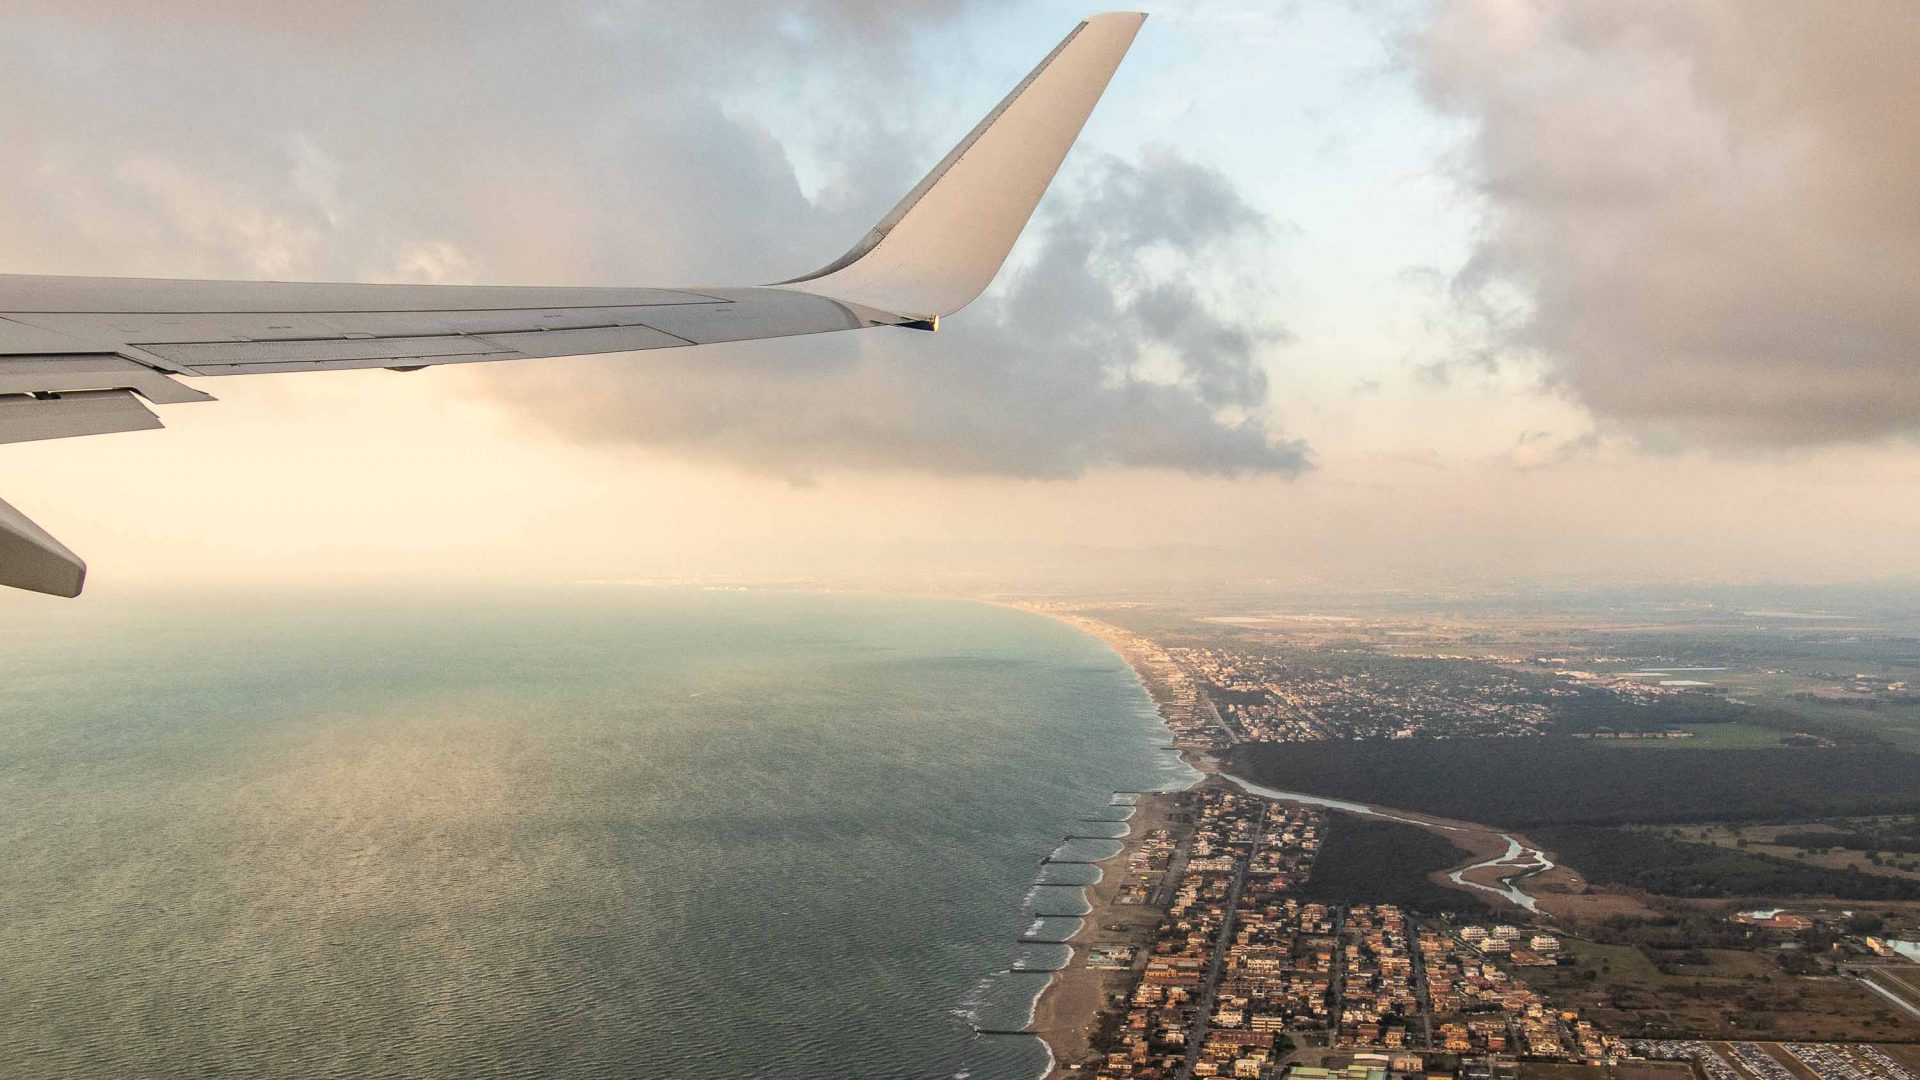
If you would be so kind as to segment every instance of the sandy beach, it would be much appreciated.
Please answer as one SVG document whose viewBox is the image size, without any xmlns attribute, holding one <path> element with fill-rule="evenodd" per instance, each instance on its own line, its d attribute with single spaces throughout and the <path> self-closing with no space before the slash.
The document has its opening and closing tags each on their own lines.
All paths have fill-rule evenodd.
<svg viewBox="0 0 1920 1080">
<path fill-rule="evenodd" d="M 1092 1053 L 1090 1039 L 1103 1013 L 1115 994 L 1123 994 L 1145 963 L 1145 948 L 1166 908 L 1141 904 L 1118 904 L 1121 888 L 1130 881 L 1127 858 L 1157 829 L 1178 826 L 1169 820 L 1179 798 L 1177 792 L 1142 795 L 1129 822 L 1130 832 L 1121 851 L 1100 863 L 1102 880 L 1084 890 L 1091 908 L 1071 942 L 1074 952 L 1066 967 L 1055 973 L 1038 999 L 1029 1031 L 1046 1041 L 1056 1061 L 1049 1078 L 1070 1076 L 1067 1066 L 1085 1062 Z M 1102 969 L 1089 967 L 1087 962 L 1094 946 L 1127 945 L 1137 949 L 1133 969 Z"/>
<path fill-rule="evenodd" d="M 1128 859 L 1157 829 L 1169 828 L 1182 848 L 1165 880 L 1171 880 L 1184 860 L 1184 846 L 1192 831 L 1189 823 L 1172 820 L 1182 793 L 1168 792 L 1141 796 L 1120 852 L 1100 863 L 1102 879 L 1084 890 L 1091 909 L 1071 942 L 1074 952 L 1066 967 L 1055 973 L 1037 1001 L 1029 1031 L 1046 1042 L 1056 1063 L 1045 1080 L 1058 1080 L 1078 1074 L 1070 1066 L 1083 1065 L 1093 1056 L 1091 1039 L 1116 995 L 1125 993 L 1146 965 L 1146 948 L 1166 908 L 1147 904 L 1119 904 L 1116 899 L 1129 880 Z M 1175 704 L 1171 678 L 1177 678 L 1163 652 L 1149 640 L 1112 625 L 1068 611 L 1027 604 L 1011 604 L 1025 611 L 1050 617 L 1102 641 L 1122 657 L 1142 683 L 1166 723 Z M 1137 949 L 1132 969 L 1098 969 L 1086 965 L 1093 947 L 1123 944 Z M 1192 788 L 1215 781 L 1219 763 L 1203 753 L 1183 747 L 1179 757 L 1201 774 Z"/>
</svg>

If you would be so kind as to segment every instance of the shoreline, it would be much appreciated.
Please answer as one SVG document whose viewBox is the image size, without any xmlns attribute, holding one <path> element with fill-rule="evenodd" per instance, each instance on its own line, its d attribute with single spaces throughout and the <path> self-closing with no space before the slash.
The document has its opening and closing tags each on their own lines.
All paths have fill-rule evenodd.
<svg viewBox="0 0 1920 1080">
<path fill-rule="evenodd" d="M 1112 862 L 1132 855 L 1152 832 L 1152 827 L 1132 828 L 1151 799 L 1167 814 L 1179 796 L 1211 783 L 1223 783 L 1280 801 L 1345 811 L 1420 827 L 1449 840 L 1469 855 L 1460 864 L 1434 873 L 1434 882 L 1536 916 L 1557 917 L 1543 904 L 1555 894 L 1530 892 L 1521 885 L 1552 874 L 1569 879 L 1573 885 L 1583 885 L 1577 875 L 1517 832 L 1415 812 L 1273 789 L 1229 772 L 1214 755 L 1184 739 L 1171 713 L 1180 706 L 1174 683 L 1160 669 L 1172 667 L 1163 650 L 1142 636 L 1086 615 L 1013 601 L 985 601 L 1057 621 L 1102 642 L 1126 664 L 1152 704 L 1181 761 L 1198 774 L 1186 788 L 1142 796 L 1120 850 L 1100 863 L 1101 881 L 1084 888 L 1091 909 L 1068 942 L 1071 952 L 1066 965 L 1054 972 L 1035 1000 L 1026 1032 L 1042 1040 L 1051 1062 L 1040 1080 L 1069 1080 L 1091 1056 L 1091 1036 L 1107 1013 L 1114 989 L 1123 988 L 1145 963 L 1144 948 L 1137 951 L 1133 969 L 1092 969 L 1085 964 L 1095 943 L 1145 945 L 1165 908 L 1137 905 L 1119 909 L 1134 916 L 1126 932 L 1101 928 L 1116 925 L 1113 900 L 1126 877 L 1108 871 Z M 1189 718 L 1192 728 L 1202 723 L 1197 716 Z M 1095 942 L 1102 934 L 1115 940 Z"/>
<path fill-rule="evenodd" d="M 1134 879 L 1127 871 L 1127 860 L 1158 830 L 1169 828 L 1180 799 L 1180 791 L 1142 794 L 1128 823 L 1132 827 L 1120 851 L 1096 864 L 1102 873 L 1099 881 L 1081 888 L 1090 908 L 1077 931 L 1067 940 L 1071 953 L 1065 965 L 1054 971 L 1034 1002 L 1025 1031 L 1041 1040 L 1051 1057 L 1045 1078 L 1067 1077 L 1092 1055 L 1092 1035 L 1106 1013 L 1113 993 L 1123 992 L 1145 960 L 1146 947 L 1166 908 L 1144 903 L 1122 904 L 1119 896 Z M 1095 949 L 1109 945 L 1134 948 L 1133 964 L 1123 968 L 1096 968 L 1089 964 Z"/>
<path fill-rule="evenodd" d="M 1163 905 L 1117 903 L 1119 892 L 1130 881 L 1124 867 L 1158 829 L 1170 829 L 1181 853 L 1164 873 L 1169 879 L 1180 862 L 1192 830 L 1170 820 L 1182 796 L 1222 777 L 1218 762 L 1196 750 L 1180 746 L 1168 712 L 1174 704 L 1137 654 L 1137 636 L 1098 620 L 1013 601 L 985 601 L 1059 622 L 1103 643 L 1125 663 L 1154 709 L 1179 759 L 1195 774 L 1185 786 L 1140 795 L 1119 852 L 1097 863 L 1101 876 L 1097 883 L 1082 887 L 1090 910 L 1068 942 L 1071 953 L 1065 965 L 1054 972 L 1035 999 L 1025 1031 L 1040 1039 L 1049 1054 L 1049 1066 L 1038 1080 L 1065 1080 L 1076 1075 L 1092 1055 L 1091 1036 L 1106 1015 L 1113 993 L 1125 990 L 1144 967 L 1152 934 L 1167 910 Z M 1096 969 L 1087 965 L 1095 945 L 1131 945 L 1136 952 L 1130 968 Z"/>
<path fill-rule="evenodd" d="M 1557 864 L 1552 855 L 1516 831 L 1409 810 L 1275 789 L 1228 771 L 1222 762 L 1200 749 L 1182 746 L 1169 712 L 1178 706 L 1164 680 L 1150 674 L 1143 653 L 1148 649 L 1165 654 L 1145 637 L 1088 616 L 1013 602 L 1003 605 L 1056 620 L 1103 642 L 1127 663 L 1159 714 L 1183 761 L 1202 775 L 1190 788 L 1212 775 L 1231 782 L 1247 792 L 1287 802 L 1323 807 L 1422 827 L 1453 842 L 1470 857 L 1438 873 L 1436 883 L 1482 897 L 1491 896 L 1533 914 L 1553 915 L 1538 906 L 1548 894 L 1531 893 L 1519 886 L 1524 882 L 1550 876 L 1569 879 L 1560 888 L 1582 884 L 1571 869 Z M 1525 897 L 1527 902 L 1514 899 L 1510 892 Z"/>
</svg>

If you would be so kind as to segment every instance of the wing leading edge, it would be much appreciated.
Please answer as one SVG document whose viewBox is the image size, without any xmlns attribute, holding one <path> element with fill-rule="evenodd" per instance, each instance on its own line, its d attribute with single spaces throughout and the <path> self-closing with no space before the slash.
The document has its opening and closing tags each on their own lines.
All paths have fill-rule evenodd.
<svg viewBox="0 0 1920 1080">
<path fill-rule="evenodd" d="M 637 351 L 893 325 L 929 330 L 979 296 L 998 272 L 1146 17 L 1115 12 L 1083 21 L 847 255 L 811 275 L 767 286 L 676 289 L 381 285 L 0 275 L 0 443 L 156 428 L 162 423 L 145 405 L 213 400 L 176 378 L 380 367 L 402 370 L 444 364 Z M 79 595 L 85 563 L 14 508 L 0 501 L 0 585 L 65 596 Z"/>
</svg>

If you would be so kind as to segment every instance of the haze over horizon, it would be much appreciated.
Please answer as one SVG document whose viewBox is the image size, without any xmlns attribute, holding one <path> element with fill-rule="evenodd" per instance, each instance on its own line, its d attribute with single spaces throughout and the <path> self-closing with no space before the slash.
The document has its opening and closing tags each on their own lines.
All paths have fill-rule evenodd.
<svg viewBox="0 0 1920 1080">
<path fill-rule="evenodd" d="M 710 576 L 921 576 L 1100 566 L 1153 581 L 1185 561 L 1295 584 L 1910 581 L 1917 572 L 1920 261 L 1920 112 L 1920 8 L 1883 0 L 1838 21 L 1783 1 L 1155 3 L 1140 41 L 994 291 L 932 335 L 888 331 L 609 358 L 194 382 L 221 402 L 161 409 L 168 431 L 7 446 L 6 497 L 90 561 L 94 589 L 375 579 L 531 582 Z M 13 169 L 0 185 L 0 272 L 468 283 L 669 285 L 784 279 L 828 261 L 868 227 L 1089 8 L 1056 0 L 789 0 L 745 19 L 694 3 L 201 5 L 184 12 L 28 0 L 0 42 Z"/>
</svg>

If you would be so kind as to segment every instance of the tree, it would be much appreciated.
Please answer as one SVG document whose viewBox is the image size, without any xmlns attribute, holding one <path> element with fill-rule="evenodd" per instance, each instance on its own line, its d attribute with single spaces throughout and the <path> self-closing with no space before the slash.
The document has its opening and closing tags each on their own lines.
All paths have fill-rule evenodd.
<svg viewBox="0 0 1920 1080">
<path fill-rule="evenodd" d="M 1878 915 L 1870 913 L 1861 913 L 1852 917 L 1847 924 L 1849 932 L 1861 935 L 1877 935 L 1883 931 L 1885 927 L 1884 919 Z"/>
</svg>

